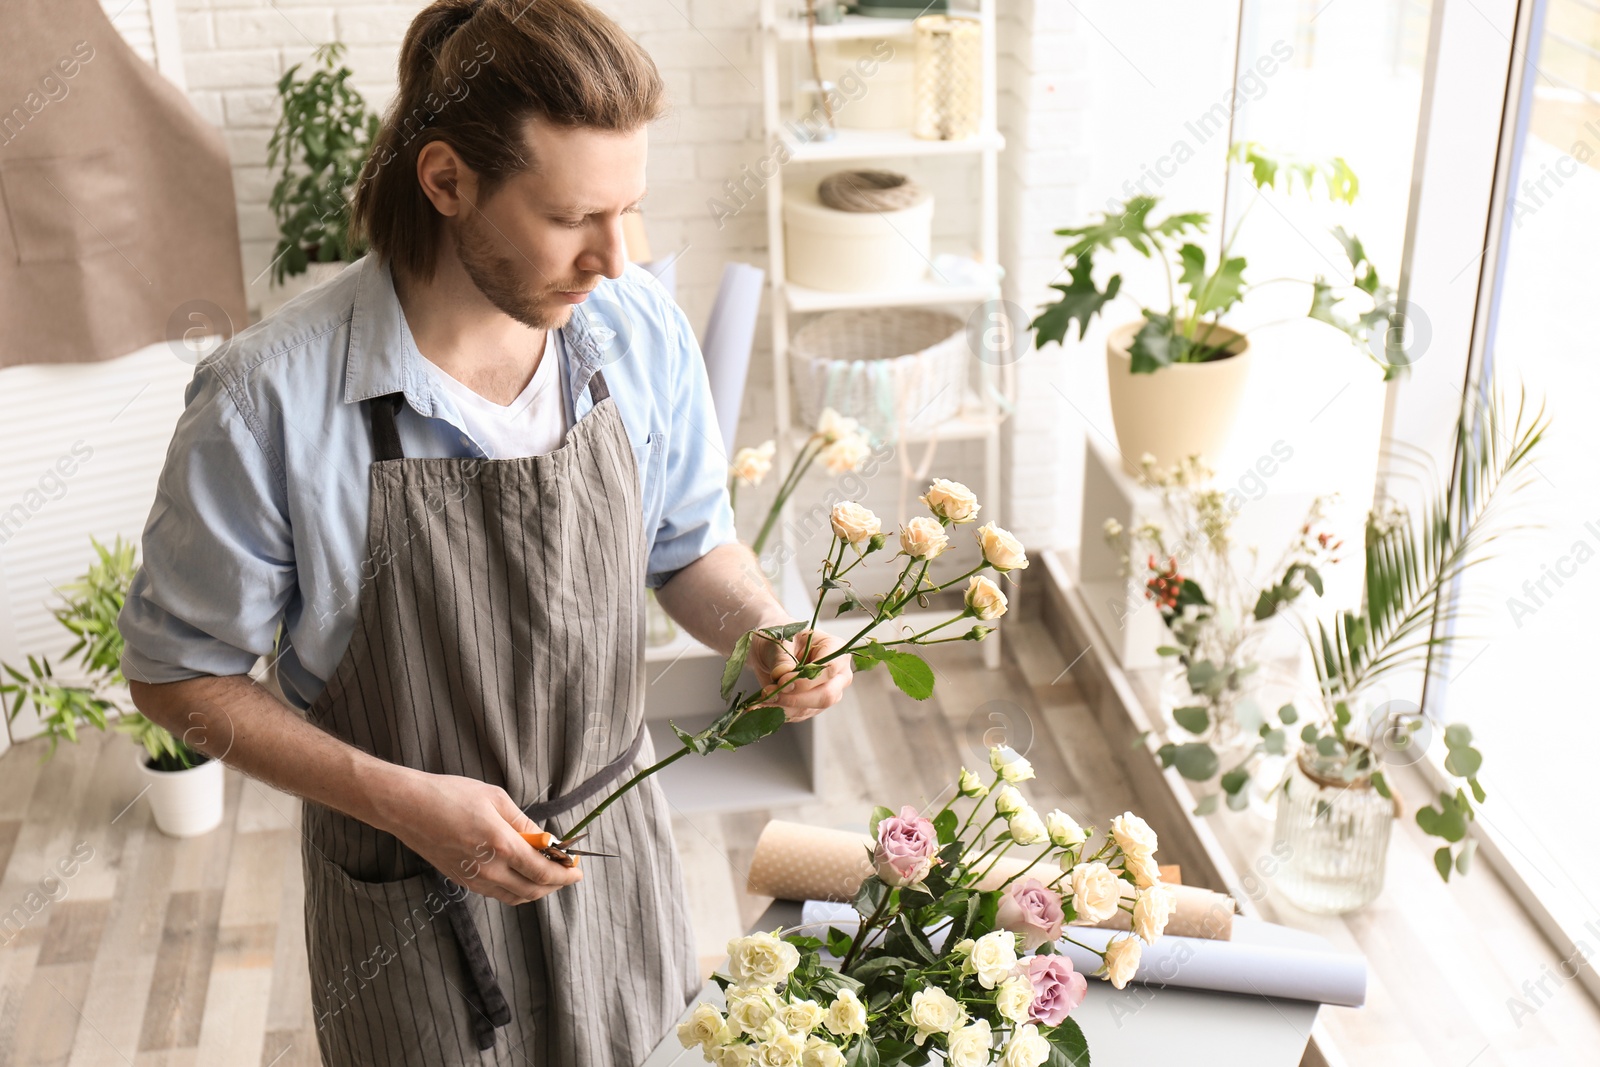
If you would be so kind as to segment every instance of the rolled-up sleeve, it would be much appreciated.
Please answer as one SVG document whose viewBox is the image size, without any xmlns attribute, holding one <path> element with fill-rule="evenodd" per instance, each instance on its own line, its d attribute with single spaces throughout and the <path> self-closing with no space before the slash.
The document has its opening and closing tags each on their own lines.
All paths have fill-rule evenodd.
<svg viewBox="0 0 1600 1067">
<path fill-rule="evenodd" d="M 142 539 L 142 562 L 117 623 L 125 641 L 122 672 L 131 680 L 160 684 L 206 675 L 221 676 L 247 673 L 258 657 L 269 653 L 296 578 L 281 466 L 262 445 L 251 428 L 256 422 L 211 366 L 202 365 L 188 389 L 185 410 L 177 424 Z"/>
<path fill-rule="evenodd" d="M 702 354 L 681 308 L 668 300 L 669 374 L 662 388 L 671 407 L 667 448 L 663 466 L 664 498 L 661 518 L 654 535 L 647 567 L 647 586 L 658 589 L 678 571 L 722 544 L 736 541 L 734 519 L 727 490 L 727 465 Z"/>
</svg>

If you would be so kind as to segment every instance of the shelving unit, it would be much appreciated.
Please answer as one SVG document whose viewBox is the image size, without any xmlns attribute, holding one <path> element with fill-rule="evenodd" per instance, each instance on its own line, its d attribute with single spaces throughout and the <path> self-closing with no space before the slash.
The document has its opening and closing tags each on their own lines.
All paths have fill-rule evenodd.
<svg viewBox="0 0 1600 1067">
<path fill-rule="evenodd" d="M 912 286 L 873 292 L 827 292 L 791 284 L 786 277 L 783 207 L 787 167 L 807 163 L 851 163 L 881 159 L 976 160 L 979 170 L 977 229 L 970 252 L 981 264 L 998 264 L 998 158 L 1005 142 L 996 125 L 996 0 L 977 0 L 977 5 L 958 12 L 976 17 L 982 28 L 982 97 L 980 129 L 972 138 L 949 141 L 919 140 L 908 130 L 865 130 L 840 127 L 829 141 L 800 142 L 782 125 L 784 52 L 792 62 L 806 61 L 807 22 L 777 8 L 794 0 L 761 0 L 763 120 L 770 149 L 784 148 L 790 160 L 766 183 L 773 366 L 778 448 L 777 469 L 787 469 L 807 431 L 794 426 L 789 357 L 792 318 L 831 310 L 888 307 L 944 307 L 965 314 L 1000 296 L 999 284 L 950 284 L 931 274 Z M 1005 416 L 998 398 L 1012 394 L 1009 370 L 975 359 L 979 372 L 958 416 L 935 425 L 908 429 L 901 445 L 932 441 L 981 441 L 984 451 L 984 473 L 980 491 L 986 518 L 1004 523 L 1001 508 L 1000 426 Z M 815 41 L 892 40 L 911 48 L 913 20 L 846 16 L 838 24 L 814 26 Z M 1000 664 L 998 633 L 984 643 L 985 663 L 992 668 Z"/>
</svg>

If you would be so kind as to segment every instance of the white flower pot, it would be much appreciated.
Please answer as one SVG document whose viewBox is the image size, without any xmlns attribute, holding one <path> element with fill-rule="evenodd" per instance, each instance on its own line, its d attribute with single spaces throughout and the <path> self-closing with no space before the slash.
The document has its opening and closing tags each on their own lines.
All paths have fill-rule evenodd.
<svg viewBox="0 0 1600 1067">
<path fill-rule="evenodd" d="M 1212 336 L 1230 342 L 1234 355 L 1207 363 L 1175 363 L 1149 374 L 1133 374 L 1128 349 L 1143 324 L 1142 320 L 1123 325 L 1112 332 L 1107 340 L 1107 372 L 1112 414 L 1120 453 L 1129 472 L 1137 475 L 1141 457 L 1147 453 L 1154 456 L 1158 467 L 1168 468 L 1190 455 L 1199 455 L 1214 467 L 1229 440 L 1249 374 L 1250 356 L 1247 338 L 1233 330 L 1218 326 Z"/>
<path fill-rule="evenodd" d="M 148 766 L 146 754 L 141 749 L 136 756 L 157 827 L 168 836 L 183 838 L 201 835 L 214 829 L 222 822 L 224 801 L 224 770 L 221 761 L 212 759 L 188 769 L 177 771 L 159 771 Z"/>
</svg>

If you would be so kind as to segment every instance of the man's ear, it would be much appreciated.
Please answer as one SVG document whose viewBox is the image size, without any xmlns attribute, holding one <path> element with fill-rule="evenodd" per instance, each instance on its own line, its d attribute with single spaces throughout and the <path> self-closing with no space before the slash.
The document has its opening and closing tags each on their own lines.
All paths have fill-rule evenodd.
<svg viewBox="0 0 1600 1067">
<path fill-rule="evenodd" d="M 478 197 L 478 185 L 475 172 L 465 164 L 454 148 L 442 141 L 435 140 L 422 147 L 418 154 L 416 165 L 416 176 L 422 190 L 439 213 L 447 217 L 455 217 L 476 204 Z"/>
</svg>

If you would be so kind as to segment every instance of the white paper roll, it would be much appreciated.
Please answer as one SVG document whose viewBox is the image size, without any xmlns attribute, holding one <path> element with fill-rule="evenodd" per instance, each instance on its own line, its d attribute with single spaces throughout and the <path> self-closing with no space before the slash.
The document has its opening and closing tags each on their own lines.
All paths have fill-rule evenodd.
<svg viewBox="0 0 1600 1067">
<path fill-rule="evenodd" d="M 765 274 L 760 268 L 740 263 L 728 263 L 703 334 L 702 347 L 715 410 L 727 457 L 732 459 Z"/>
</svg>

